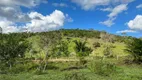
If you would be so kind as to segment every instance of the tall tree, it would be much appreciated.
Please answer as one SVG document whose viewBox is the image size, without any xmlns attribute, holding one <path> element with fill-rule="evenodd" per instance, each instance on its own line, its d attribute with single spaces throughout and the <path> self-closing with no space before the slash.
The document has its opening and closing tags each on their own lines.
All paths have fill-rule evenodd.
<svg viewBox="0 0 142 80">
<path fill-rule="evenodd" d="M 142 62 L 142 40 L 135 38 L 130 38 L 132 39 L 128 39 L 126 42 L 127 46 L 127 49 L 124 49 L 131 54 L 134 58 L 134 61 L 137 62 Z"/>
<path fill-rule="evenodd" d="M 24 41 L 26 40 L 19 35 L 17 34 L 1 34 L 0 37 L 0 58 L 1 62 L 3 62 L 7 64 L 11 68 L 13 63 L 15 62 L 15 59 L 19 58 L 23 58 L 24 56 L 24 54 L 27 49 L 29 45 L 28 46 L 28 42 Z"/>
</svg>

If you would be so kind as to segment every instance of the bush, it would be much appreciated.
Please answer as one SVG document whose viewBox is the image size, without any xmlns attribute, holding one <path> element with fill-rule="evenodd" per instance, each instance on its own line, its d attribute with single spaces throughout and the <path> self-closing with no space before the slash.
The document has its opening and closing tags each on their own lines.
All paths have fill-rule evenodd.
<svg viewBox="0 0 142 80">
<path fill-rule="evenodd" d="M 93 43 L 93 47 L 96 48 L 100 47 L 102 45 L 98 42 L 94 42 L 96 43 Z"/>
<path fill-rule="evenodd" d="M 105 48 L 103 52 L 104 56 L 108 57 L 111 58 L 109 57 L 114 57 L 114 56 L 112 48 L 114 48 L 114 46 L 112 45 L 109 45 L 105 46 Z"/>
<path fill-rule="evenodd" d="M 35 71 L 37 69 L 38 65 L 32 62 L 23 62 L 15 64 L 12 68 L 7 71 L 10 73 L 12 73 L 17 74 L 23 72 Z"/>
<path fill-rule="evenodd" d="M 101 60 L 97 61 L 93 61 L 88 65 L 88 69 L 92 72 L 94 72 L 99 75 L 108 76 L 112 74 L 115 74 L 117 72 L 117 68 L 116 65 L 111 63 L 105 62 Z"/>
</svg>

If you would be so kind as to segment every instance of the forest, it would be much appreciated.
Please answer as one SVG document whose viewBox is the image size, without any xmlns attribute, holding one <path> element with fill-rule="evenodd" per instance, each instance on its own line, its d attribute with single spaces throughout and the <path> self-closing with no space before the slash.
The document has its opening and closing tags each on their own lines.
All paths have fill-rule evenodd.
<svg viewBox="0 0 142 80">
<path fill-rule="evenodd" d="M 28 32 L 18 33 L 0 34 L 0 80 L 142 80 L 142 38 L 138 38 L 130 36 L 128 36 L 124 33 L 120 35 L 116 35 L 108 33 L 104 31 L 99 31 L 91 29 L 87 30 L 75 29 L 61 29 L 59 30 L 52 31 L 46 32 L 42 32 L 32 33 Z"/>
</svg>

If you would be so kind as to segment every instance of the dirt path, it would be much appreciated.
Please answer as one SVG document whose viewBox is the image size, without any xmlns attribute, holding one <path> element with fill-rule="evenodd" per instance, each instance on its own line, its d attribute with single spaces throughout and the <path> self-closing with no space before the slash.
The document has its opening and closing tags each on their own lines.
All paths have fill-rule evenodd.
<svg viewBox="0 0 142 80">
<path fill-rule="evenodd" d="M 52 62 L 75 62 L 80 60 L 78 59 L 50 59 L 47 61 Z"/>
<path fill-rule="evenodd" d="M 78 59 L 68 59 L 60 58 L 57 58 L 53 59 L 49 59 L 48 62 L 75 62 L 80 60 Z M 40 62 L 42 60 L 31 60 L 34 62 Z"/>
</svg>

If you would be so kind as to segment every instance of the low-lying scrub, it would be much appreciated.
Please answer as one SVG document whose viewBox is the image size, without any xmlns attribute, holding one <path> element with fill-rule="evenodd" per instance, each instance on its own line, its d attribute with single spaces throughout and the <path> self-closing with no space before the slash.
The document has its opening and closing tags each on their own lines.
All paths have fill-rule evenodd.
<svg viewBox="0 0 142 80">
<path fill-rule="evenodd" d="M 99 75 L 108 76 L 116 73 L 118 68 L 115 64 L 109 63 L 105 61 L 101 60 L 97 60 L 95 61 L 91 61 L 88 65 L 88 69 L 92 72 L 94 72 Z"/>
</svg>

